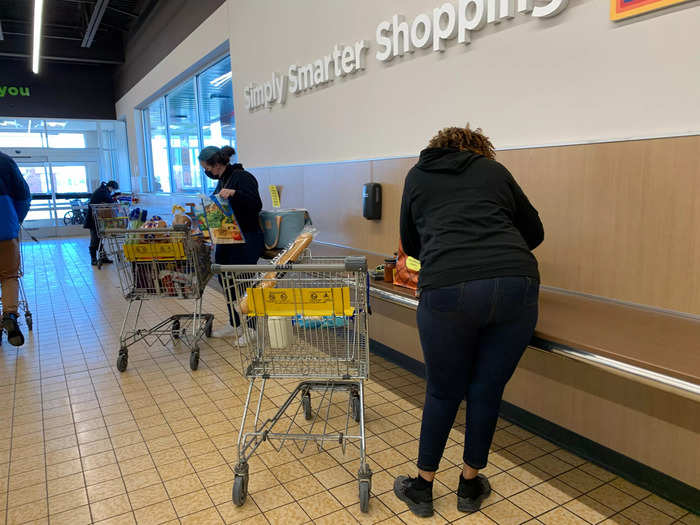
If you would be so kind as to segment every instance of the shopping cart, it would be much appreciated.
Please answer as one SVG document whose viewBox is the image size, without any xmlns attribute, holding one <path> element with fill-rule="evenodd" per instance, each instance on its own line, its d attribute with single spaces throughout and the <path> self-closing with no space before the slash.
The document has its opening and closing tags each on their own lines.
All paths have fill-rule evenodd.
<svg viewBox="0 0 700 525">
<path fill-rule="evenodd" d="M 120 335 L 120 347 L 116 365 L 120 372 L 126 371 L 128 361 L 128 347 L 143 341 L 149 348 L 158 342 L 164 346 L 170 341 L 181 341 L 190 351 L 190 369 L 197 370 L 199 362 L 199 342 L 204 336 L 211 337 L 214 315 L 202 313 L 202 294 L 211 274 L 211 246 L 200 237 L 192 237 L 187 226 L 176 226 L 172 228 L 141 230 L 133 230 L 108 228 L 103 230 L 103 240 L 114 257 L 122 291 L 128 303 Z M 149 328 L 139 328 L 139 320 L 144 300 L 159 298 L 176 298 L 194 301 L 192 313 L 173 315 Z"/>
<path fill-rule="evenodd" d="M 18 314 L 21 318 L 23 314 L 28 331 L 33 331 L 33 318 L 29 306 L 23 281 L 24 271 L 24 246 L 21 239 L 25 236 L 29 237 L 34 242 L 39 242 L 37 238 L 32 235 L 23 227 L 21 227 L 20 234 L 20 268 L 18 278 L 19 287 Z M 3 331 L 0 327 L 0 344 L 2 340 Z M 0 306 L 2 303 L 2 299 L 0 296 Z"/>
<path fill-rule="evenodd" d="M 300 264 L 235 266 L 212 265 L 213 272 L 221 275 L 225 293 L 230 306 L 248 317 L 240 330 L 246 343 L 241 350 L 243 372 L 250 381 L 238 439 L 238 462 L 236 466 L 232 497 L 235 505 L 242 506 L 247 497 L 249 474 L 248 460 L 265 441 L 279 452 L 286 441 L 294 442 L 302 453 L 311 441 L 322 451 L 327 444 L 340 445 L 344 454 L 350 441 L 359 441 L 359 494 L 361 510 L 367 513 L 372 474 L 366 459 L 363 398 L 364 383 L 369 373 L 368 300 L 367 262 L 364 257 L 340 258 L 317 258 L 306 256 Z M 272 417 L 260 418 L 266 383 L 270 380 L 295 379 L 302 379 Z M 252 427 L 246 424 L 257 380 L 261 380 Z M 319 402 L 312 407 L 312 393 Z"/>
<path fill-rule="evenodd" d="M 105 257 L 116 256 L 115 252 L 110 252 L 105 245 L 104 238 L 104 232 L 108 229 L 126 229 L 128 226 L 128 221 L 130 206 L 130 202 L 114 202 L 116 203 L 98 204 L 89 204 L 90 209 L 93 214 L 96 229 L 100 242 L 98 249 L 98 261 L 97 268 L 101 269 Z"/>
</svg>

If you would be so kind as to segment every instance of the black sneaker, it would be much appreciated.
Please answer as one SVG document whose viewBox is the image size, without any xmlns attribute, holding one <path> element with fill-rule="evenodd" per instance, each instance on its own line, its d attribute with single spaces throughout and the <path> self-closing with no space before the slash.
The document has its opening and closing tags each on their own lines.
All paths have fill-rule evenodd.
<svg viewBox="0 0 700 525">
<path fill-rule="evenodd" d="M 93 266 L 97 266 L 98 264 L 98 260 L 96 259 L 92 259 L 91 261 L 91 265 Z"/>
<path fill-rule="evenodd" d="M 2 327 L 7 333 L 9 343 L 18 347 L 24 345 L 24 337 L 20 329 L 17 321 L 18 317 L 16 313 L 5 313 L 2 318 Z"/>
<path fill-rule="evenodd" d="M 422 479 L 404 476 L 400 476 L 395 479 L 394 486 L 394 493 L 400 500 L 407 504 L 408 507 L 416 516 L 425 518 L 433 516 L 433 511 L 432 484 Z"/>
<path fill-rule="evenodd" d="M 487 478 L 483 475 L 479 474 L 474 478 L 466 481 L 460 472 L 459 486 L 457 491 L 458 499 L 458 510 L 462 512 L 472 513 L 480 510 L 481 505 L 489 496 L 491 492 L 490 484 Z"/>
<path fill-rule="evenodd" d="M 112 264 L 113 262 L 114 261 L 106 257 L 102 257 L 99 261 L 100 264 Z"/>
</svg>

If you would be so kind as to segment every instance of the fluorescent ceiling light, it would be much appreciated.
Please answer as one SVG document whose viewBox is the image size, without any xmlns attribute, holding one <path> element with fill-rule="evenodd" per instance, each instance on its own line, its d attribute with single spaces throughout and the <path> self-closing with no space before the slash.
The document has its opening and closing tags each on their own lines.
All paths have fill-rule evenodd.
<svg viewBox="0 0 700 525">
<path fill-rule="evenodd" d="M 214 86 L 215 87 L 220 87 L 232 78 L 232 72 L 228 72 L 210 81 L 210 85 Z"/>
<path fill-rule="evenodd" d="M 32 71 L 36 74 L 38 74 L 39 70 L 40 48 L 41 42 L 41 34 L 43 11 L 43 0 L 34 0 L 34 14 L 33 37 Z"/>
</svg>

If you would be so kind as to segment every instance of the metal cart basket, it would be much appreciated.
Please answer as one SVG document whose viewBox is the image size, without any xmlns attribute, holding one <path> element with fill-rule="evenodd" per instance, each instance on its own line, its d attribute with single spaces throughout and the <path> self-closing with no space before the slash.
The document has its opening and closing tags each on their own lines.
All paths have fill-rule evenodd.
<svg viewBox="0 0 700 525">
<path fill-rule="evenodd" d="M 126 229 L 128 226 L 128 222 L 130 207 L 129 203 L 115 202 L 116 203 L 98 204 L 89 204 L 90 211 L 93 215 L 97 234 L 100 239 L 100 244 L 98 248 L 98 269 L 101 269 L 103 259 L 102 255 L 111 256 L 116 256 L 110 249 L 111 245 L 104 242 L 104 234 L 107 229 Z"/>
<path fill-rule="evenodd" d="M 202 313 L 202 294 L 211 274 L 211 246 L 200 238 L 191 237 L 189 227 L 177 227 L 171 228 L 140 230 L 114 229 L 104 229 L 102 239 L 114 257 L 121 287 L 128 304 L 120 335 L 120 347 L 117 363 L 118 371 L 123 372 L 128 366 L 128 347 L 142 341 L 149 347 L 158 342 L 164 345 L 170 340 L 182 342 L 190 351 L 190 369 L 197 370 L 199 362 L 199 342 L 204 336 L 211 337 L 214 315 Z M 143 301 L 158 298 L 175 298 L 193 300 L 193 313 L 173 315 L 149 328 L 138 328 Z"/>
<path fill-rule="evenodd" d="M 247 344 L 241 347 L 242 368 L 250 382 L 238 439 L 239 460 L 236 467 L 232 496 L 235 505 L 242 506 L 247 497 L 249 474 L 248 460 L 265 441 L 279 452 L 286 441 L 294 442 L 301 453 L 313 441 L 320 451 L 330 444 L 340 445 L 344 454 L 349 441 L 359 442 L 360 465 L 358 474 L 361 511 L 367 513 L 372 473 L 366 461 L 364 415 L 364 381 L 369 375 L 368 286 L 367 262 L 364 257 L 338 258 L 317 258 L 306 256 L 301 264 L 233 266 L 213 265 L 213 272 L 221 275 L 225 293 L 230 306 L 241 312 L 244 319 L 242 333 Z M 260 417 L 267 380 L 286 380 L 290 378 L 302 379 L 271 417 Z M 254 395 L 254 384 L 259 392 L 252 425 L 245 426 Z M 317 398 L 312 406 L 312 392 Z"/>
</svg>

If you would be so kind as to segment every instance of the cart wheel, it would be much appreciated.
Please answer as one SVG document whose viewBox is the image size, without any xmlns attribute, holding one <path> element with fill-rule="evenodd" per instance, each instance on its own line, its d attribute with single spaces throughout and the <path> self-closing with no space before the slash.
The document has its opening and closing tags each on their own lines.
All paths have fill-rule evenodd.
<svg viewBox="0 0 700 525">
<path fill-rule="evenodd" d="M 119 372 L 123 372 L 127 369 L 128 361 L 128 355 L 125 353 L 121 353 L 121 351 L 118 357 L 116 365 Z"/>
<path fill-rule="evenodd" d="M 371 480 L 367 479 L 361 479 L 359 482 L 359 489 L 360 509 L 362 513 L 367 513 L 369 510 L 369 504 L 371 484 Z"/>
<path fill-rule="evenodd" d="M 304 416 L 307 421 L 312 419 L 311 397 L 308 392 L 303 394 L 301 399 L 302 407 L 304 411 Z"/>
<path fill-rule="evenodd" d="M 199 363 L 199 351 L 197 350 L 192 352 L 191 351 L 190 360 L 190 369 L 193 371 L 197 370 Z"/>
<path fill-rule="evenodd" d="M 174 320 L 171 329 L 171 334 L 172 338 L 176 340 L 180 338 L 180 322 L 178 319 Z"/>
<path fill-rule="evenodd" d="M 352 399 L 352 416 L 355 422 L 359 423 L 360 421 L 360 400 L 359 396 L 353 396 Z"/>
<path fill-rule="evenodd" d="M 33 322 L 32 315 L 30 314 L 25 314 L 25 320 L 29 331 L 32 331 L 33 327 Z"/>
<path fill-rule="evenodd" d="M 208 339 L 212 337 L 213 327 L 213 319 L 209 319 L 206 323 L 205 328 L 205 335 Z"/>
<path fill-rule="evenodd" d="M 240 475 L 236 473 L 234 480 L 232 495 L 233 503 L 237 506 L 242 506 L 245 502 L 247 497 L 248 479 L 248 474 Z"/>
</svg>

